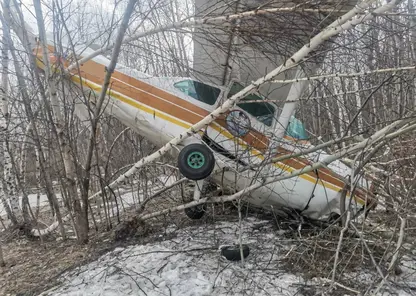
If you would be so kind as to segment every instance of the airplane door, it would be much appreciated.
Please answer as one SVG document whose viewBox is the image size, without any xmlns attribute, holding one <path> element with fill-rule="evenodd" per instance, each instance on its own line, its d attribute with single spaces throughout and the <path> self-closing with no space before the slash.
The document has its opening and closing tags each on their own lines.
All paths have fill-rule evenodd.
<svg viewBox="0 0 416 296">
<path fill-rule="evenodd" d="M 267 120 L 263 118 L 265 123 L 273 124 L 273 115 L 271 110 L 268 114 L 266 110 L 257 111 L 261 106 L 252 104 L 263 104 L 258 102 L 259 96 L 243 98 L 247 103 L 238 104 L 223 114 L 212 123 L 208 128 L 206 132 L 205 139 L 215 151 L 227 157 L 231 166 L 249 166 L 253 164 L 261 162 L 263 158 L 262 155 L 267 152 L 269 142 L 265 132 L 269 127 L 252 115 L 271 115 Z M 243 88 L 238 82 L 232 81 L 223 95 L 218 101 L 216 105 L 217 107 L 224 101 Z M 249 100 L 254 98 L 254 102 Z"/>
</svg>

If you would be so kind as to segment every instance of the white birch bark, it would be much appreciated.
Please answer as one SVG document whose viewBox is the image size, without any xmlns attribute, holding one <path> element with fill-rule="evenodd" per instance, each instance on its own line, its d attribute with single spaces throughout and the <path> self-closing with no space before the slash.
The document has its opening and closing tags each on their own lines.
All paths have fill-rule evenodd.
<svg viewBox="0 0 416 296">
<path fill-rule="evenodd" d="M 22 212 L 20 207 L 18 193 L 17 195 L 16 177 L 13 170 L 11 159 L 7 143 L 9 119 L 8 100 L 8 69 L 9 59 L 8 54 L 10 43 L 10 28 L 6 22 L 2 21 L 3 37 L 3 44 L 1 61 L 2 69 L 2 74 L 0 94 L 2 107 L 2 113 L 0 119 L 0 126 L 2 138 L 4 162 L 4 178 L 5 182 L 3 184 L 7 187 L 2 190 L 7 192 L 10 203 L 11 211 L 19 222 L 22 217 Z M 9 0 L 5 0 L 5 4 L 8 5 Z"/>
<path fill-rule="evenodd" d="M 140 168 L 146 164 L 155 160 L 167 153 L 176 145 L 195 134 L 201 129 L 207 126 L 241 99 L 254 92 L 264 83 L 273 81 L 275 77 L 284 71 L 295 66 L 299 63 L 311 52 L 328 39 L 366 20 L 374 18 L 376 14 L 381 13 L 393 8 L 398 1 L 394 0 L 385 5 L 374 10 L 374 14 L 367 14 L 360 17 L 352 18 L 369 6 L 372 1 L 368 0 L 361 3 L 331 24 L 324 30 L 311 39 L 310 42 L 289 58 L 285 63 L 249 85 L 242 90 L 231 97 L 210 114 L 194 125 L 170 141 L 153 154 L 143 158 L 124 174 L 108 185 L 105 189 L 114 188 L 131 176 Z M 123 40 L 126 42 L 155 33 L 163 29 L 175 28 L 178 24 L 167 26 L 136 34 L 132 37 Z M 79 62 L 84 62 L 106 51 L 106 47 L 80 60 Z M 45 234 L 57 227 L 53 223 L 49 228 L 43 230 Z M 100 191 L 89 198 L 95 198 L 103 193 Z M 222 21 L 228 17 L 221 17 Z M 183 25 L 182 21 L 179 25 Z M 199 22 L 205 22 L 204 20 Z"/>
<path fill-rule="evenodd" d="M 20 170 L 20 176 L 23 184 L 25 183 L 26 179 L 26 175 L 27 155 L 27 148 L 32 132 L 33 124 L 31 121 L 27 126 L 25 132 L 21 149 L 20 164 L 19 166 Z"/>
<path fill-rule="evenodd" d="M 78 203 L 80 202 L 77 192 L 76 183 L 76 172 L 74 162 L 72 158 L 72 153 L 71 148 L 67 141 L 67 136 L 65 132 L 65 121 L 62 112 L 61 104 L 57 95 L 56 82 L 50 70 L 49 53 L 47 46 L 47 40 L 40 0 L 33 0 L 39 33 L 39 39 L 42 49 L 43 61 L 45 65 L 45 75 L 47 82 L 49 96 L 55 120 L 54 122 L 60 146 L 60 153 L 61 153 L 64 165 L 64 174 L 71 202 Z"/>
<path fill-rule="evenodd" d="M 296 6 L 281 8 L 259 9 L 236 14 L 217 17 L 196 19 L 190 21 L 184 20 L 167 25 L 136 33 L 131 36 L 124 39 L 123 43 L 128 43 L 143 37 L 166 31 L 173 29 L 211 25 L 216 25 L 225 23 L 242 18 L 251 17 L 258 15 L 270 14 L 278 12 L 294 12 L 298 10 L 300 5 L 294 5 Z M 338 27 L 345 23 L 355 16 L 363 12 L 374 0 L 365 0 L 357 5 L 351 10 L 339 18 L 326 28 L 328 31 L 333 30 L 334 35 L 340 32 Z M 104 47 L 70 65 L 67 69 L 69 72 L 77 66 L 77 64 L 81 64 L 95 57 L 108 51 L 114 47 L 116 43 L 111 43 Z M 325 9 L 321 10 L 315 9 L 303 9 L 302 7 L 301 11 L 306 12 L 318 12 L 316 13 L 327 12 L 334 13 L 334 9 Z M 394 1 L 393 7 L 397 1 Z"/>
<path fill-rule="evenodd" d="M 284 84 L 291 83 L 306 81 L 320 80 L 322 81 L 328 78 L 351 78 L 363 76 L 367 76 L 373 74 L 393 73 L 390 75 L 394 75 L 398 72 L 407 71 L 416 71 L 416 66 L 403 66 L 405 67 L 385 68 L 377 69 L 360 72 L 344 73 L 324 74 L 317 76 L 305 77 L 292 79 L 278 80 L 273 80 L 273 83 L 280 83 Z"/>
<path fill-rule="evenodd" d="M 42 150 L 42 147 L 39 138 L 38 129 L 36 123 L 34 120 L 34 113 L 30 101 L 27 85 L 20 65 L 18 61 L 16 52 L 11 41 L 9 43 L 10 49 L 13 59 L 16 75 L 23 101 L 26 114 L 29 120 L 33 125 L 33 138 L 37 149 Z M 45 185 L 48 195 L 49 200 L 56 212 L 57 220 L 57 224 L 60 228 L 60 232 L 63 238 L 66 237 L 61 213 L 57 199 L 52 187 L 52 182 L 50 173 L 46 167 L 46 161 L 43 154 L 40 154 L 40 160 L 41 172 L 44 179 Z M 30 43 L 29 33 L 12 21 L 10 7 L 4 4 L 3 8 L 4 14 L 1 18 L 1 21 L 13 26 L 12 28 L 17 30 L 21 34 L 23 45 L 27 48 L 31 48 Z M 20 22 L 24 24 L 23 16 L 21 11 L 18 10 L 13 12 L 18 15 Z M 30 65 L 35 69 L 33 56 L 29 55 Z M 39 84 L 39 77 L 35 75 L 36 79 Z M 38 230 L 32 230 L 35 232 L 40 233 Z M 15 0 L 13 4 L 16 4 Z"/>
<path fill-rule="evenodd" d="M 16 177 L 13 171 L 12 159 L 6 142 L 5 140 L 3 144 L 4 148 L 4 177 L 5 183 L 7 187 L 8 196 L 10 203 L 11 209 L 18 221 L 22 220 L 22 210 L 20 206 L 19 198 L 16 183 Z"/>
<path fill-rule="evenodd" d="M 389 125 L 375 133 L 370 137 L 365 139 L 349 148 L 345 148 L 334 154 L 326 157 L 323 160 L 293 171 L 287 174 L 280 175 L 276 177 L 274 176 L 265 178 L 260 181 L 255 183 L 236 193 L 228 196 L 223 196 L 203 198 L 189 203 L 172 208 L 166 209 L 152 213 L 139 215 L 138 220 L 145 220 L 166 214 L 192 207 L 209 202 L 215 203 L 220 202 L 227 202 L 235 200 L 242 197 L 252 191 L 271 183 L 277 182 L 292 178 L 318 169 L 324 167 L 337 160 L 342 158 L 347 155 L 356 153 L 373 145 L 380 142 L 380 141 L 392 139 L 398 136 L 415 130 L 416 126 L 415 121 L 407 120 L 399 120 Z M 407 127 L 399 129 L 398 128 L 406 124 Z"/>
<path fill-rule="evenodd" d="M 41 187 L 42 189 L 41 182 L 40 163 L 40 157 L 39 153 L 40 153 L 38 149 L 35 150 L 36 156 L 35 164 L 36 166 L 36 199 L 37 197 L 36 204 L 35 217 L 37 218 L 39 214 L 40 208 L 40 203 Z"/>
</svg>

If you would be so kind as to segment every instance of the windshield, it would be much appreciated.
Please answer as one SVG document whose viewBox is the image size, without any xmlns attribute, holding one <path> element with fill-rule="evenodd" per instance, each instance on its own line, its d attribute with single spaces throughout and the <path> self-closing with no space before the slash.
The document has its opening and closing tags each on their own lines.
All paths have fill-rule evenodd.
<svg viewBox="0 0 416 296">
<path fill-rule="evenodd" d="M 265 99 L 255 94 L 250 94 L 242 99 L 237 105 L 239 107 L 253 116 L 257 118 L 259 121 L 268 126 L 272 126 L 274 116 L 275 112 L 275 108 L 270 104 L 265 102 L 260 102 Z M 240 83 L 234 82 L 229 92 L 227 97 L 229 98 L 240 91 L 244 88 Z M 260 101 L 258 102 L 243 103 L 244 101 Z"/>
<path fill-rule="evenodd" d="M 210 105 L 214 105 L 221 91 L 219 88 L 213 87 L 203 83 L 196 81 L 188 79 L 175 83 L 174 87 L 187 95 L 192 97 L 197 100 Z"/>
</svg>

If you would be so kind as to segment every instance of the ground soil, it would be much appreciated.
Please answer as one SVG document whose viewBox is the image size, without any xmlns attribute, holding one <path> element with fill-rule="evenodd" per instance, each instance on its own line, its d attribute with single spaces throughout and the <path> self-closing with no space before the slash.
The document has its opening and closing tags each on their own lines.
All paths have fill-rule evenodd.
<svg viewBox="0 0 416 296">
<path fill-rule="evenodd" d="M 69 239 L 64 241 L 53 238 L 45 239 L 43 243 L 38 240 L 29 239 L 24 237 L 12 240 L 2 245 L 4 254 L 6 266 L 0 268 L 0 295 L 35 295 L 43 290 L 56 284 L 58 276 L 64 272 L 77 266 L 83 264 L 96 258 L 114 247 L 115 243 L 109 237 L 109 233 L 93 234 L 89 243 L 85 245 L 78 245 L 75 239 Z"/>
</svg>

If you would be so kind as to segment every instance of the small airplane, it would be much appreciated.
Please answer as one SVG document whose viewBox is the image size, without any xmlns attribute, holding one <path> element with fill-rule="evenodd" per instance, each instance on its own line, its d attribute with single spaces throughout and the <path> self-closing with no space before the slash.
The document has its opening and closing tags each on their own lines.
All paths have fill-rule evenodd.
<svg viewBox="0 0 416 296">
<path fill-rule="evenodd" d="M 201 198 L 201 189 L 208 179 L 220 187 L 238 191 L 260 181 L 262 177 L 278 176 L 307 166 L 328 156 L 322 149 L 299 157 L 292 157 L 276 162 L 266 161 L 277 156 L 289 156 L 312 147 L 302 122 L 293 116 L 283 138 L 275 138 L 279 109 L 276 104 L 259 94 L 254 93 L 244 98 L 233 108 L 211 123 L 206 129 L 183 141 L 181 145 L 172 150 L 172 156 L 177 157 L 179 170 L 187 179 L 195 181 L 193 199 Z M 118 64 L 111 78 L 110 87 L 104 104 L 106 113 L 117 118 L 124 124 L 156 145 L 161 146 L 184 131 L 216 109 L 223 101 L 245 87 L 239 81 L 232 81 L 225 87 L 187 77 L 154 77 Z M 328 166 L 299 176 L 269 184 L 249 193 L 246 199 L 252 205 L 278 211 L 293 210 L 311 219 L 324 220 L 341 215 L 341 196 L 347 179 L 352 169 L 338 160 Z M 99 94 L 106 74 L 106 68 L 111 61 L 105 57 L 101 54 L 70 71 L 70 75 L 66 77 L 79 92 L 94 94 Z M 346 205 L 354 214 L 365 213 L 374 208 L 377 204 L 370 180 L 362 178 L 353 193 L 347 191 Z M 55 71 L 59 71 L 60 67 L 68 67 L 75 57 L 61 52 L 58 58 L 52 42 L 48 46 L 51 67 Z M 44 69 L 42 50 L 39 42 L 33 49 L 39 69 Z M 77 60 L 94 52 L 90 47 L 76 46 L 75 50 Z M 86 105 L 80 101 L 76 108 L 81 119 L 88 120 Z M 198 219 L 204 214 L 201 208 L 186 211 L 189 218 Z M 93 105 L 95 96 L 90 96 Z"/>
</svg>

